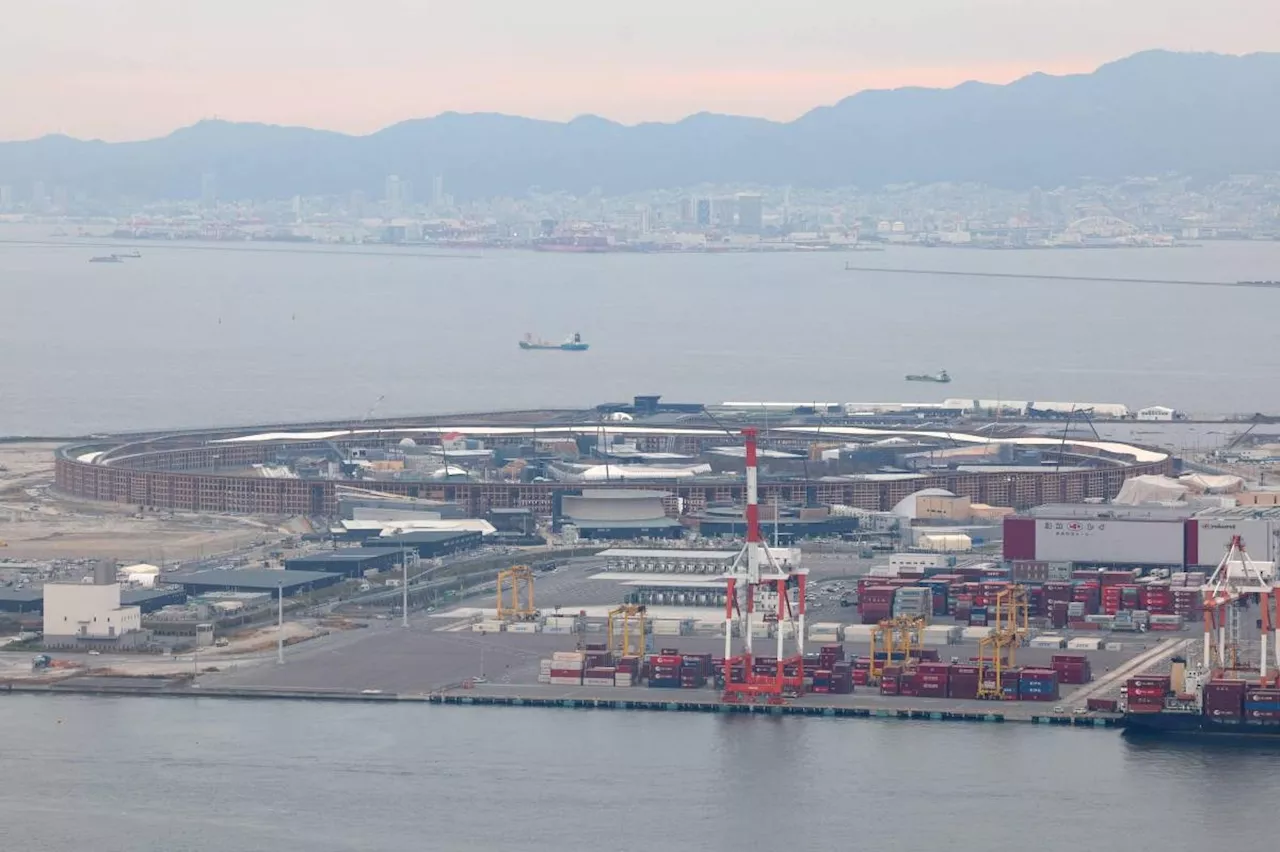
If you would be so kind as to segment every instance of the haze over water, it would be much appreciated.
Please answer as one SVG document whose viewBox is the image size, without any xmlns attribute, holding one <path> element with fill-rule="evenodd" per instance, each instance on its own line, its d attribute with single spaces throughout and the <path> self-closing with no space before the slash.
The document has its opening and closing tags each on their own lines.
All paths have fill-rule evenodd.
<svg viewBox="0 0 1280 852">
<path fill-rule="evenodd" d="M 479 256 L 425 257 L 416 249 L 129 242 L 110 247 L 0 241 L 0 434 L 48 434 L 361 417 L 384 395 L 377 416 L 597 403 L 657 392 L 671 400 L 938 401 L 948 397 L 1165 404 L 1194 412 L 1252 412 L 1270 407 L 1280 348 L 1272 346 L 1280 290 L 894 275 L 844 271 L 844 265 L 1227 281 L 1280 278 L 1280 243 L 1209 243 L 1200 248 L 1005 252 L 902 248 L 858 254 L 570 255 L 492 250 Z M 520 352 L 515 344 L 527 332 L 556 341 L 577 330 L 592 346 L 588 353 Z M 954 378 L 949 386 L 907 385 L 904 374 L 946 368 Z M 93 254 L 137 249 L 144 257 L 121 264 L 88 264 Z M 0 231 L 0 240 L 27 239 L 23 228 Z"/>
</svg>

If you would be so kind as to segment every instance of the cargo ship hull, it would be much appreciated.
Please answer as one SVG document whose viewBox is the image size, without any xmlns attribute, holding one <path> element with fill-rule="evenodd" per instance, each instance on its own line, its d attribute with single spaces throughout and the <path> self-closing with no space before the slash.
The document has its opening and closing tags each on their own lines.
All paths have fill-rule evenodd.
<svg viewBox="0 0 1280 852">
<path fill-rule="evenodd" d="M 1125 714 L 1125 732 L 1141 736 L 1218 737 L 1280 737 L 1280 722 L 1225 722 L 1213 720 L 1200 714 L 1188 713 L 1155 713 L 1151 714 Z"/>
<path fill-rule="evenodd" d="M 519 345 L 522 350 L 561 351 L 572 351 L 577 352 L 589 350 L 589 344 L 581 343 L 551 344 L 543 344 L 531 343 L 524 341 L 520 341 Z"/>
</svg>

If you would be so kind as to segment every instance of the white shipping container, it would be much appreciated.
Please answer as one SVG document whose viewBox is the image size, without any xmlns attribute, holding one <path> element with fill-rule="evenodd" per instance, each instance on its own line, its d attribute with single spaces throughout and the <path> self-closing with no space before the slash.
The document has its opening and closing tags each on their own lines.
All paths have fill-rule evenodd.
<svg viewBox="0 0 1280 852">
<path fill-rule="evenodd" d="M 966 627 L 962 628 L 962 638 L 966 641 L 976 641 L 987 637 L 991 635 L 995 628 L 989 627 Z"/>
<path fill-rule="evenodd" d="M 575 661 L 555 661 L 551 669 L 564 671 L 575 670 L 581 670 L 585 668 L 585 662 L 581 660 Z"/>
<path fill-rule="evenodd" d="M 508 625 L 506 632 L 510 633 L 531 634 L 537 634 L 540 630 L 540 625 L 530 622 L 526 623 L 513 623 Z"/>
<path fill-rule="evenodd" d="M 1081 563 L 1124 563 L 1132 565 L 1154 564 L 1179 565 L 1183 564 L 1185 529 L 1182 520 L 1153 520 L 1069 518 L 1038 518 L 1034 519 L 1036 534 L 1034 559 L 1041 561 L 1065 561 Z"/>
<path fill-rule="evenodd" d="M 573 631 L 569 625 L 562 626 L 558 625 L 546 624 L 543 629 L 543 633 L 555 635 L 571 635 Z"/>
<path fill-rule="evenodd" d="M 694 633 L 698 635 L 723 635 L 724 629 L 724 623 L 720 621 L 698 621 L 694 623 Z"/>
<path fill-rule="evenodd" d="M 617 673 L 615 676 L 615 685 L 619 687 L 628 687 L 632 686 L 632 675 L 628 673 Z"/>
<path fill-rule="evenodd" d="M 954 626 L 940 625 L 925 627 L 922 638 L 926 644 L 937 645 L 944 645 L 953 643 L 959 636 L 961 628 Z"/>
<path fill-rule="evenodd" d="M 551 682 L 551 678 L 549 674 L 540 673 L 538 677 L 538 682 L 541 683 L 548 684 Z"/>
<path fill-rule="evenodd" d="M 567 686 L 580 686 L 582 681 L 578 678 L 560 677 L 550 677 L 549 681 L 552 685 Z"/>
<path fill-rule="evenodd" d="M 553 652 L 551 659 L 554 661 L 581 661 L 585 659 L 585 652 L 575 651 L 570 652 Z"/>
<path fill-rule="evenodd" d="M 753 638 L 768 638 L 772 632 L 770 623 L 752 623 L 750 631 Z"/>
<path fill-rule="evenodd" d="M 865 625 L 860 624 L 847 624 L 843 629 L 845 641 L 850 642 L 858 641 L 863 642 L 868 642 L 877 625 Z"/>
<path fill-rule="evenodd" d="M 680 635 L 681 631 L 681 621 L 674 619 L 659 619 L 651 621 L 652 631 L 653 635 Z"/>
<path fill-rule="evenodd" d="M 613 687 L 615 683 L 613 678 L 591 677 L 590 678 L 584 677 L 582 682 L 584 686 L 604 686 Z"/>
<path fill-rule="evenodd" d="M 1122 644 L 1117 642 L 1109 642 L 1105 644 L 1105 650 L 1107 651 L 1118 652 L 1122 650 Z"/>
<path fill-rule="evenodd" d="M 1045 649 L 1061 649 L 1065 647 L 1067 641 L 1064 637 L 1053 635 L 1041 635 L 1030 640 L 1029 647 Z"/>
<path fill-rule="evenodd" d="M 1069 640 L 1068 645 L 1068 649 L 1073 650 L 1096 651 L 1100 649 L 1104 641 L 1099 638 L 1091 638 L 1083 637 Z"/>
<path fill-rule="evenodd" d="M 921 553 L 896 553 L 889 556 L 889 567 L 895 571 L 894 577 L 897 571 L 903 569 L 942 568 L 948 567 L 951 563 L 948 556 L 943 554 Z"/>
</svg>

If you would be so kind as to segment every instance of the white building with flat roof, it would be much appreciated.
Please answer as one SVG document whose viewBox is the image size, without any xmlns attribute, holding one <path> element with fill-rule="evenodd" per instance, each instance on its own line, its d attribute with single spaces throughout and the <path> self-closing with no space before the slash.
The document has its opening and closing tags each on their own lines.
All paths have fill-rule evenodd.
<svg viewBox="0 0 1280 852">
<path fill-rule="evenodd" d="M 141 612 L 139 606 L 121 606 L 121 587 L 115 582 L 104 584 L 48 584 L 44 586 L 43 617 L 43 628 L 46 644 L 51 639 L 117 639 L 141 630 Z"/>
</svg>

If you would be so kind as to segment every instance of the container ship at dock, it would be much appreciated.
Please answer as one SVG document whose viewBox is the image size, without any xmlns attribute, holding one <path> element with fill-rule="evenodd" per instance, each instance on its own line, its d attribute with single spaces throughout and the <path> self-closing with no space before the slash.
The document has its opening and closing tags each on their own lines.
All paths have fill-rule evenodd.
<svg viewBox="0 0 1280 852">
<path fill-rule="evenodd" d="M 1210 737 L 1280 737 L 1280 604 L 1274 563 L 1256 562 L 1248 556 L 1241 536 L 1233 536 L 1226 555 L 1202 590 L 1204 605 L 1203 648 L 1199 665 L 1191 668 L 1183 658 L 1174 658 L 1168 674 L 1130 678 L 1125 686 L 1125 728 L 1133 733 Z M 1272 638 L 1277 668 L 1268 671 L 1268 640 Z M 1253 655 L 1254 637 L 1248 635 L 1256 623 L 1258 655 Z M 1253 619 L 1256 604 L 1258 617 Z"/>
<path fill-rule="evenodd" d="M 1274 677 L 1269 679 L 1214 676 L 1209 671 L 1187 671 L 1183 662 L 1175 661 L 1170 675 L 1137 677 L 1129 680 L 1126 686 L 1125 726 L 1129 732 L 1139 735 L 1170 735 L 1186 737 L 1280 737 L 1280 691 Z"/>
</svg>

